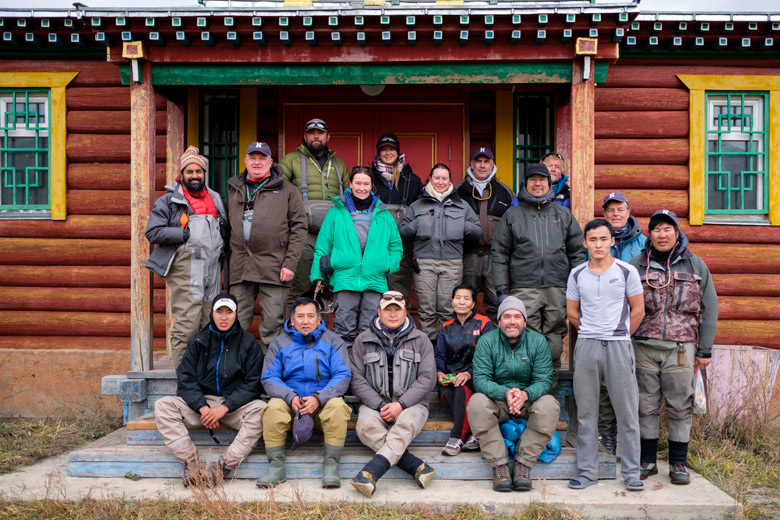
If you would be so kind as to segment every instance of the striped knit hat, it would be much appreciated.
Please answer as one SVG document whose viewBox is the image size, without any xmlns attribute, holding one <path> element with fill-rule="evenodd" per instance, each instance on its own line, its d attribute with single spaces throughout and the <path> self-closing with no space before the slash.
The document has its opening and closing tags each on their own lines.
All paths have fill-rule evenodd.
<svg viewBox="0 0 780 520">
<path fill-rule="evenodd" d="M 180 161 L 180 171 L 183 171 L 188 165 L 193 164 L 201 167 L 204 171 L 204 172 L 208 170 L 208 159 L 200 154 L 198 148 L 194 146 L 189 146 L 182 155 Z"/>
</svg>

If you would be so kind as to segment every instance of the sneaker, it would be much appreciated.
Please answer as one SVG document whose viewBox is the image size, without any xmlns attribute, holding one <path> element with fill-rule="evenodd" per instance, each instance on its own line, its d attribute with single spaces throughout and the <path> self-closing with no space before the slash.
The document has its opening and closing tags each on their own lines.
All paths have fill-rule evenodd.
<svg viewBox="0 0 780 520">
<path fill-rule="evenodd" d="M 478 439 L 473 435 L 469 435 L 468 439 L 465 442 L 462 447 L 462 451 L 475 451 L 480 449 L 480 445 Z"/>
<path fill-rule="evenodd" d="M 617 450 L 617 436 L 613 435 L 602 435 L 600 441 L 602 445 L 611 455 L 615 455 Z"/>
<path fill-rule="evenodd" d="M 531 468 L 516 460 L 514 467 L 513 489 L 516 491 L 529 491 L 532 489 L 531 472 Z"/>
<path fill-rule="evenodd" d="M 640 480 L 644 480 L 651 476 L 658 474 L 658 468 L 656 462 L 643 462 L 640 466 Z"/>
<path fill-rule="evenodd" d="M 503 492 L 508 492 L 513 490 L 513 484 L 509 476 L 509 471 L 508 466 L 505 464 L 493 468 L 493 487 L 494 491 Z"/>
<path fill-rule="evenodd" d="M 458 438 L 450 438 L 442 451 L 443 455 L 453 456 L 457 456 L 462 450 L 464 444 L 462 440 Z"/>
<path fill-rule="evenodd" d="M 686 485 L 690 483 L 690 475 L 685 465 L 683 464 L 670 464 L 669 475 L 671 479 L 671 484 Z"/>
<path fill-rule="evenodd" d="M 350 479 L 350 483 L 354 488 L 365 496 L 369 498 L 373 495 L 376 489 L 376 483 L 372 475 L 367 471 L 360 471 L 356 476 Z"/>
<path fill-rule="evenodd" d="M 424 489 L 429 485 L 435 474 L 435 470 L 430 466 L 426 463 L 422 463 L 417 469 L 415 473 L 414 477 L 419 486 Z"/>
</svg>

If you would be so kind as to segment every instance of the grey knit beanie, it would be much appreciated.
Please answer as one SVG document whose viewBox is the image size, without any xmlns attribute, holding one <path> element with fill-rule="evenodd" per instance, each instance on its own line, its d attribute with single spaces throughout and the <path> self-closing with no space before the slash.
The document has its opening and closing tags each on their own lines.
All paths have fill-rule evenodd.
<svg viewBox="0 0 780 520">
<path fill-rule="evenodd" d="M 523 302 L 519 299 L 513 296 L 507 296 L 500 305 L 498 309 L 497 315 L 499 320 L 504 312 L 508 310 L 517 310 L 521 312 L 525 320 L 527 321 L 527 317 L 526 308 Z"/>
</svg>

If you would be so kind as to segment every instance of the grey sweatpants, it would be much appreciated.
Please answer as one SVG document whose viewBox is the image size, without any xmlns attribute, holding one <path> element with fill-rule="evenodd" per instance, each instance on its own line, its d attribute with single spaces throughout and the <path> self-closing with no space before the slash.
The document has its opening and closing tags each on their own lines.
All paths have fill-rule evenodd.
<svg viewBox="0 0 780 520">
<path fill-rule="evenodd" d="M 482 393 L 475 393 L 468 402 L 467 412 L 473 435 L 478 439 L 483 457 L 494 467 L 507 464 L 507 451 L 499 425 L 512 418 L 507 401 L 495 401 Z M 528 421 L 516 451 L 518 461 L 531 468 L 550 440 L 556 429 L 560 415 L 560 407 L 558 401 L 551 394 L 545 394 L 530 404 L 524 405 L 520 415 Z"/>
<path fill-rule="evenodd" d="M 372 409 L 365 405 L 360 405 L 356 427 L 356 432 L 361 442 L 376 453 L 385 457 L 393 467 L 425 425 L 429 411 L 425 405 L 419 403 L 403 410 L 392 424 L 383 420 L 378 411 Z"/>
<path fill-rule="evenodd" d="M 163 437 L 165 443 L 180 463 L 184 464 L 197 458 L 197 450 L 189 436 L 188 429 L 202 427 L 201 415 L 191 409 L 183 399 L 177 396 L 166 396 L 155 402 L 155 420 L 158 430 Z M 219 422 L 239 431 L 234 440 L 223 452 L 222 459 L 228 469 L 234 469 L 254 448 L 262 434 L 262 424 L 260 411 L 267 405 L 264 401 L 257 399 L 225 415 Z M 221 396 L 205 395 L 208 405 L 213 408 L 221 405 L 225 399 Z"/>
<path fill-rule="evenodd" d="M 686 349 L 683 365 L 678 363 L 678 346 L 670 350 L 653 348 L 653 340 L 646 342 L 635 340 L 634 345 L 636 358 L 637 378 L 639 393 L 639 418 L 641 439 L 659 439 L 659 420 L 662 398 L 665 400 L 665 408 L 668 420 L 668 440 L 684 443 L 689 442 L 693 410 L 694 382 L 694 361 L 696 348 L 693 343 L 678 344 Z"/>
<path fill-rule="evenodd" d="M 428 336 L 432 343 L 436 343 L 440 324 L 450 319 L 453 313 L 452 300 L 452 290 L 462 282 L 463 262 L 461 258 L 455 259 L 437 259 L 419 258 L 418 263 L 421 272 L 414 275 L 414 280 L 419 304 L 418 317 L 420 324 L 420 330 Z"/>
<path fill-rule="evenodd" d="M 558 376 L 561 366 L 561 357 L 563 349 L 563 341 L 567 332 L 565 287 L 548 287 L 546 288 L 515 288 L 511 290 L 511 295 L 520 299 L 525 305 L 527 312 L 527 325 L 533 330 L 545 336 L 550 349 L 553 363 L 553 387 L 557 382 Z"/>
<path fill-rule="evenodd" d="M 483 302 L 487 308 L 486 316 L 496 323 L 497 317 L 497 298 L 492 276 L 492 265 L 490 253 L 485 255 L 480 255 L 477 253 L 465 253 L 463 260 L 463 282 L 469 285 L 478 292 L 483 291 Z"/>
<path fill-rule="evenodd" d="M 372 319 L 377 316 L 381 294 L 374 291 L 366 291 L 362 292 L 344 290 L 334 293 L 335 313 L 333 332 L 339 335 L 350 348 L 356 337 L 361 332 L 368 329 Z"/>
<path fill-rule="evenodd" d="M 573 384 L 578 416 L 577 465 L 580 475 L 592 480 L 598 480 L 598 422 L 601 381 L 605 381 L 617 420 L 617 432 L 621 455 L 621 473 L 625 479 L 639 477 L 640 455 L 640 437 L 638 413 L 639 402 L 635 371 L 634 349 L 630 340 L 607 340 L 590 339 L 579 337 L 574 350 L 575 367 Z"/>
</svg>

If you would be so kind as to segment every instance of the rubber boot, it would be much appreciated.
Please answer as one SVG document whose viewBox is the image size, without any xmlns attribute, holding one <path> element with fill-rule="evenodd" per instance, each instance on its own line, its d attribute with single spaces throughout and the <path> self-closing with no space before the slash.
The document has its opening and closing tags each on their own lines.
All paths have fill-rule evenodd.
<svg viewBox="0 0 780 520">
<path fill-rule="evenodd" d="M 342 485 L 339 476 L 339 461 L 343 451 L 343 446 L 334 446 L 326 443 L 324 446 L 325 455 L 323 461 L 323 469 L 322 488 L 338 488 Z"/>
<path fill-rule="evenodd" d="M 267 473 L 263 476 L 257 479 L 256 483 L 257 487 L 266 488 L 275 486 L 286 481 L 285 464 L 285 446 L 266 448 L 266 452 L 269 463 L 269 467 Z"/>
</svg>

